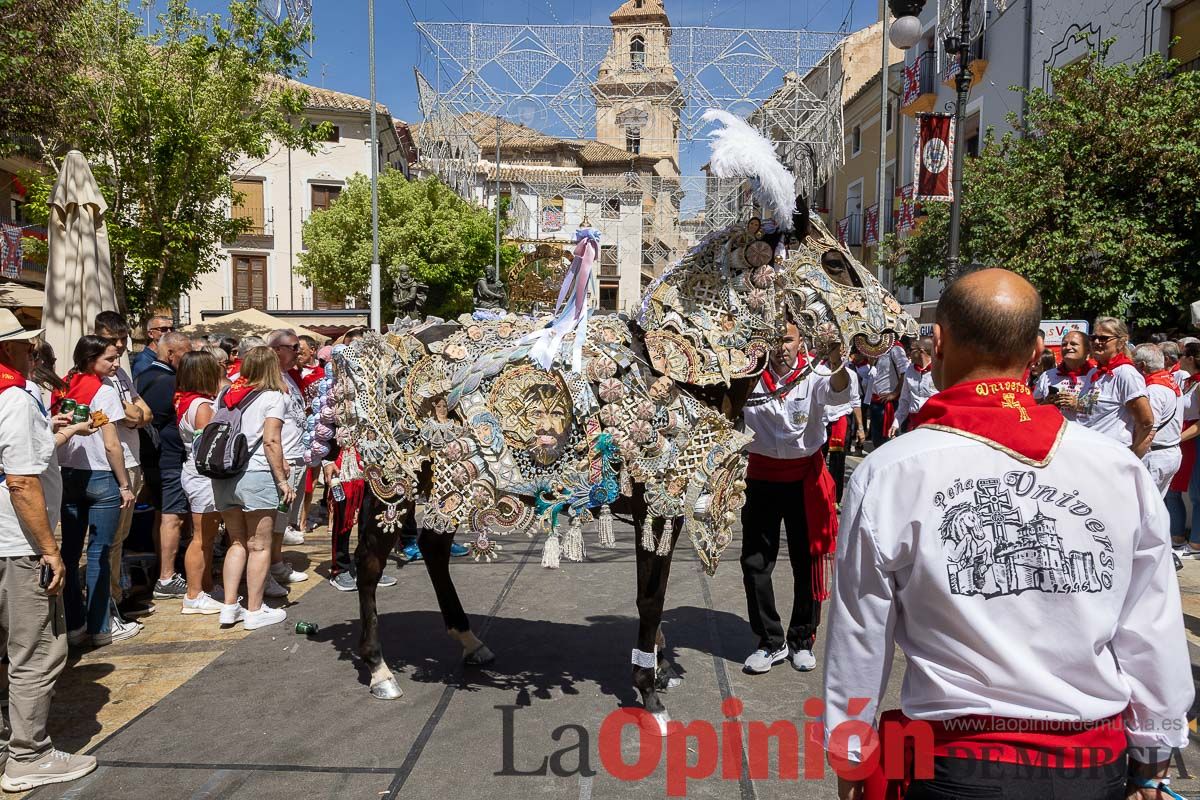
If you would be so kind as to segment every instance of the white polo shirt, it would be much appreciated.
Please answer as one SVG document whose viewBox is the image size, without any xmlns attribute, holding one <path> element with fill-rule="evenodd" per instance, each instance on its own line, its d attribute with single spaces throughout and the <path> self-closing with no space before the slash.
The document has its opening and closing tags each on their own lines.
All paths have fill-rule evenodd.
<svg viewBox="0 0 1200 800">
<path fill-rule="evenodd" d="M 846 403 L 826 405 L 824 415 L 824 421 L 826 425 L 853 413 L 854 409 L 861 406 L 862 398 L 859 387 L 859 376 L 854 366 L 847 363 L 846 368 L 850 380 L 849 393 L 849 398 Z"/>
<path fill-rule="evenodd" d="M 771 397 L 765 378 L 761 378 L 754 392 L 749 396 L 744 411 L 745 427 L 755 435 L 748 447 L 748 452 L 780 459 L 795 459 L 808 457 L 819 450 L 827 439 L 823 410 L 830 404 L 842 405 L 850 401 L 850 386 L 841 392 L 834 392 L 830 387 L 830 377 L 810 371 L 780 397 Z M 776 377 L 776 385 L 782 385 L 787 379 Z"/>
<path fill-rule="evenodd" d="M 1108 436 L 1127 446 L 1132 446 L 1135 423 L 1127 404 L 1141 397 L 1147 397 L 1146 385 L 1143 375 L 1131 364 L 1122 364 L 1110 373 L 1101 374 L 1098 367 L 1090 371 L 1080 394 L 1082 409 L 1077 415 L 1077 421 L 1090 429 Z"/>
<path fill-rule="evenodd" d="M 62 491 L 61 471 L 56 457 L 53 434 L 48 416 L 44 413 L 40 398 L 40 390 L 35 384 L 27 384 L 24 390 L 15 386 L 0 392 L 0 472 L 7 474 L 40 476 L 50 530 L 54 530 L 59 521 Z M 35 539 L 18 517 L 13 506 L 7 480 L 0 481 L 0 558 L 41 555 Z"/>
<path fill-rule="evenodd" d="M 873 393 L 882 396 L 890 394 L 900 388 L 903 375 L 911 363 L 906 351 L 900 345 L 895 345 L 878 358 L 873 373 Z"/>
<path fill-rule="evenodd" d="M 931 369 L 921 372 L 914 365 L 910 365 L 904 376 L 904 382 L 898 402 L 895 417 L 896 426 L 901 425 L 912 415 L 918 412 L 927 400 L 937 392 L 934 382 Z"/>
</svg>

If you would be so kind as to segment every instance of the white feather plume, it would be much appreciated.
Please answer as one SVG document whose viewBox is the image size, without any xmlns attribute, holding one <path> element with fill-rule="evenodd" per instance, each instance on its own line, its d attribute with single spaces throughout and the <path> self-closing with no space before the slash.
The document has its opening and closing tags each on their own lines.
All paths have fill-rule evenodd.
<svg viewBox="0 0 1200 800">
<path fill-rule="evenodd" d="M 705 121 L 722 123 L 723 127 L 714 131 L 710 167 L 713 174 L 720 178 L 753 178 L 758 182 L 752 191 L 759 204 L 770 210 L 775 221 L 783 230 L 791 230 L 795 200 L 795 178 L 778 159 L 773 144 L 745 121 L 733 114 L 719 109 L 709 109 L 702 114 Z"/>
</svg>

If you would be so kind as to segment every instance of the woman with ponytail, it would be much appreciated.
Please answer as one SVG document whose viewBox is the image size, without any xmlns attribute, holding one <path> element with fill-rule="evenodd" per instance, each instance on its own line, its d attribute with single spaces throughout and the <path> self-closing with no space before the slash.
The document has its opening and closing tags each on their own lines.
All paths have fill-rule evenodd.
<svg viewBox="0 0 1200 800">
<path fill-rule="evenodd" d="M 225 373 L 218 359 L 206 349 L 184 354 L 177 370 L 175 402 L 176 416 L 184 453 L 181 481 L 192 515 L 192 537 L 185 554 L 186 595 L 182 602 L 182 613 L 186 615 L 212 615 L 221 612 L 222 604 L 211 596 L 213 589 L 213 550 L 221 517 L 215 505 L 212 481 L 198 472 L 193 457 L 193 445 L 215 413 L 214 400 L 225 379 Z"/>
<path fill-rule="evenodd" d="M 72 437 L 57 449 L 63 477 L 62 516 L 62 551 L 67 573 L 64 595 L 69 643 L 78 645 L 90 640 L 94 647 L 133 637 L 142 629 L 137 623 L 123 623 L 111 614 L 110 553 L 122 510 L 135 503 L 123 451 L 114 424 L 126 417 L 118 391 L 105 379 L 116 373 L 120 350 L 107 338 L 89 335 L 80 338 L 73 352 L 74 366 L 65 378 L 66 388 L 52 395 L 52 413 L 60 413 L 64 399 L 90 407 L 93 427 L 100 435 Z M 86 602 L 81 591 L 78 575 L 80 557 L 87 537 Z"/>
</svg>

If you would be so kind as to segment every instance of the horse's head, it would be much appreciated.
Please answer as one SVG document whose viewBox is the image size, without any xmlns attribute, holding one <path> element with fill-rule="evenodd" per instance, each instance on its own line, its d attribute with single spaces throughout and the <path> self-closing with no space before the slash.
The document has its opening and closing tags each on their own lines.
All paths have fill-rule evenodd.
<svg viewBox="0 0 1200 800">
<path fill-rule="evenodd" d="M 798 247 L 791 249 L 781 272 L 781 309 L 788 319 L 795 321 L 810 344 L 817 345 L 835 340 L 839 341 L 847 353 L 852 349 L 868 356 L 880 356 L 902 337 L 918 335 L 919 330 L 916 322 L 870 272 L 866 269 L 831 235 L 818 218 L 808 219 L 805 237 Z"/>
</svg>

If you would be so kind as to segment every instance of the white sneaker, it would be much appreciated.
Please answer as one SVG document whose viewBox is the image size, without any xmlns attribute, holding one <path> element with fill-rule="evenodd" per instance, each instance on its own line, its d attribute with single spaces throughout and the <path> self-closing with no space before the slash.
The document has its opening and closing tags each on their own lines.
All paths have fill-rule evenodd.
<svg viewBox="0 0 1200 800">
<path fill-rule="evenodd" d="M 280 585 L 275 579 L 273 575 L 269 572 L 266 578 L 263 591 L 265 597 L 279 598 L 288 596 L 288 589 Z"/>
<path fill-rule="evenodd" d="M 252 630 L 263 627 L 282 622 L 286 619 L 286 612 L 282 609 L 272 608 L 263 604 L 258 611 L 246 611 L 244 616 L 243 627 L 247 630 Z"/>
<path fill-rule="evenodd" d="M 282 540 L 284 545 L 293 546 L 303 545 L 305 541 L 304 536 L 301 532 L 290 526 L 285 529 Z"/>
<path fill-rule="evenodd" d="M 182 603 L 182 613 L 186 615 L 192 615 L 197 614 L 206 615 L 217 614 L 221 612 L 223 604 L 217 601 L 206 593 L 200 592 L 195 599 L 190 599 L 185 597 Z"/>
<path fill-rule="evenodd" d="M 747 658 L 744 664 L 745 671 L 754 674 L 763 674 L 769 672 L 773 665 L 788 660 L 788 648 L 786 644 L 776 651 L 772 652 L 765 648 L 759 648 Z"/>
<path fill-rule="evenodd" d="M 80 646 L 86 644 L 91 640 L 85 625 L 73 630 L 68 632 L 67 637 L 69 646 Z"/>
<path fill-rule="evenodd" d="M 233 625 L 243 620 L 246 614 L 246 609 L 239 603 L 242 598 L 238 597 L 238 602 L 231 604 L 223 604 L 220 611 L 219 622 L 220 626 L 226 626 Z"/>
<path fill-rule="evenodd" d="M 91 637 L 94 648 L 108 645 L 135 637 L 144 629 L 140 623 L 125 623 L 114 617 L 110 622 L 110 632 L 96 634 Z"/>
<path fill-rule="evenodd" d="M 816 663 L 815 656 L 811 650 L 794 650 L 791 655 L 791 660 L 793 667 L 799 671 L 806 672 L 815 669 Z"/>
<path fill-rule="evenodd" d="M 280 583 L 298 583 L 308 580 L 308 574 L 294 570 L 289 562 L 285 560 L 276 564 L 272 564 L 270 570 L 271 575 Z"/>
</svg>

